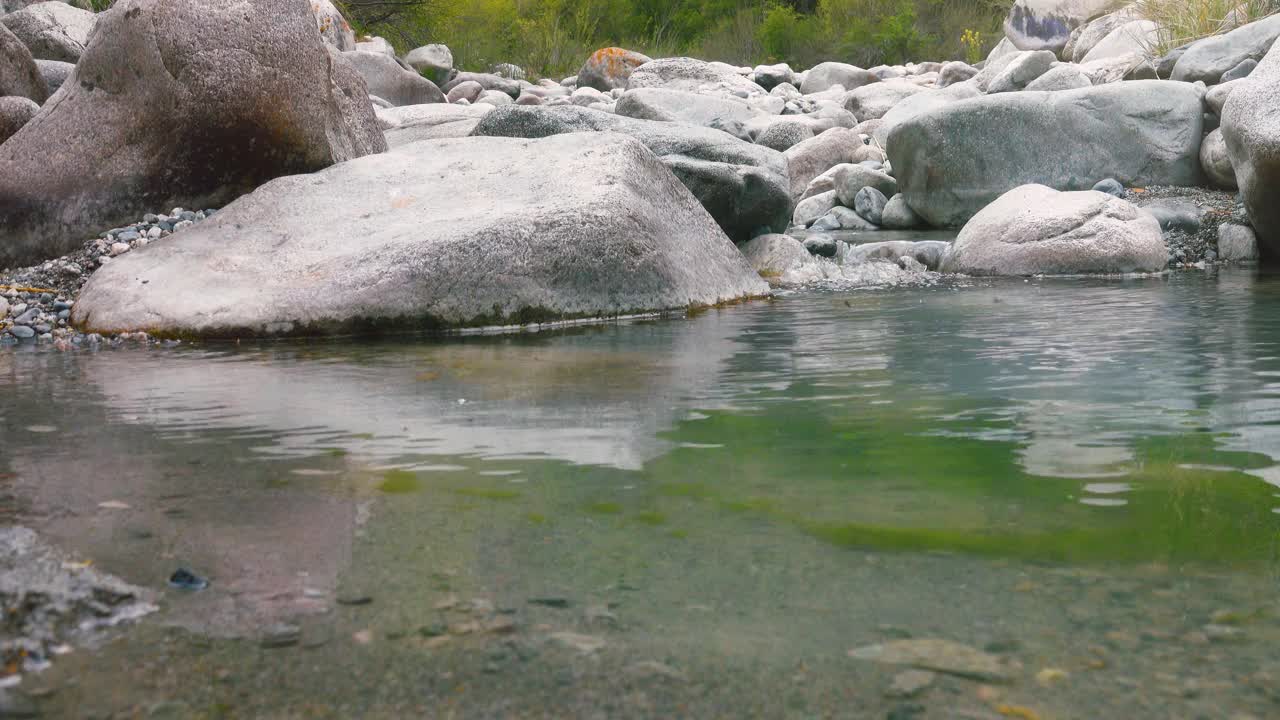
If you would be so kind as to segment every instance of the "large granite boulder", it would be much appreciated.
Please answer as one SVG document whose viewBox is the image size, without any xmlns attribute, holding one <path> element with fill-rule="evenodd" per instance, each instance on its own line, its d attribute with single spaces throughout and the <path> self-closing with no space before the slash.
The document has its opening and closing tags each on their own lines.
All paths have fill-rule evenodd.
<svg viewBox="0 0 1280 720">
<path fill-rule="evenodd" d="M 880 78 L 869 71 L 850 64 L 835 62 L 823 62 L 808 70 L 799 90 L 806 95 L 823 92 L 839 85 L 846 91 L 852 91 L 869 84 L 879 82 Z"/>
<path fill-rule="evenodd" d="M 446 102 L 445 94 L 434 83 L 421 75 L 402 66 L 398 60 L 383 53 L 357 50 L 343 53 L 343 57 L 361 74 L 368 88 L 368 93 L 386 100 L 396 106 L 403 106 Z"/>
<path fill-rule="evenodd" d="M 1096 191 L 1062 192 L 1034 183 L 1013 189 L 982 210 L 965 225 L 943 262 L 943 271 L 976 275 L 1111 274 L 1160 271 L 1166 267 L 1168 250 L 1159 224 L 1153 216 L 1124 200 Z"/>
<path fill-rule="evenodd" d="M 1093 84 L 1089 77 L 1075 64 L 1063 63 L 1053 68 L 1026 86 L 1025 90 L 1032 91 L 1054 92 L 1089 87 Z"/>
<path fill-rule="evenodd" d="M 1081 27 L 1073 34 L 1073 40 L 1062 50 L 1062 56 L 1064 60 L 1077 63 L 1083 62 L 1086 55 L 1096 46 L 1109 36 L 1116 29 L 1141 17 L 1135 8 L 1130 6 L 1094 19 Z"/>
<path fill-rule="evenodd" d="M 474 135 L 487 136 L 537 138 L 568 133 L 597 132 L 614 132 L 634 137 L 654 152 L 689 189 L 730 237 L 737 241 L 745 241 L 765 229 L 784 230 L 794 208 L 789 189 L 786 159 L 775 150 L 742 141 L 722 131 L 684 124 L 635 119 L 569 105 L 558 106 L 514 106 L 500 107 L 484 116 L 474 131 Z"/>
<path fill-rule="evenodd" d="M 1092 18 L 1105 12 L 1114 6 L 1114 0 L 1015 0 L 1004 24 L 1005 35 L 1018 50 L 1047 50 L 1057 53 L 1066 45 L 1074 30 Z"/>
<path fill-rule="evenodd" d="M 833 128 L 789 148 L 784 154 L 787 163 L 792 196 L 798 200 L 805 196 L 811 184 L 818 178 L 837 166 L 877 159 L 877 151 L 865 144 L 858 133 L 846 128 Z"/>
<path fill-rule="evenodd" d="M 1202 81 L 1210 85 L 1218 83 L 1223 75 L 1248 59 L 1259 60 L 1266 55 L 1280 35 L 1280 15 L 1275 15 L 1243 26 L 1221 35 L 1212 36 L 1193 43 L 1181 54 L 1173 68 L 1172 79 L 1187 82 Z"/>
<path fill-rule="evenodd" d="M 519 81 L 491 73 L 455 72 L 450 82 L 441 89 L 447 93 L 460 84 L 472 82 L 480 85 L 483 90 L 501 92 L 508 95 L 513 99 L 517 99 L 521 95 L 522 87 Z"/>
<path fill-rule="evenodd" d="M 1133 19 L 1114 28 L 1104 37 L 1091 47 L 1089 51 L 1081 58 L 1080 63 L 1089 63 L 1099 60 L 1129 56 L 1135 54 L 1141 55 L 1148 52 L 1158 44 L 1160 36 L 1160 27 L 1153 21 L 1142 19 Z"/>
<path fill-rule="evenodd" d="M 326 43 L 338 50 L 343 52 L 355 50 L 357 45 L 354 30 L 331 0 L 307 0 L 310 4 L 319 30 Z"/>
<path fill-rule="evenodd" d="M 63 2 L 52 0 L 31 5 L 17 12 L 0 17 L 0 21 L 26 45 L 36 59 L 76 63 L 82 55 L 97 19 L 95 13 L 73 7 Z"/>
<path fill-rule="evenodd" d="M 633 118 L 669 122 L 683 122 L 699 126 L 723 128 L 728 123 L 738 122 L 745 123 L 763 113 L 742 100 L 732 96 L 720 96 L 663 88 L 639 88 L 626 91 L 617 101 L 615 111 L 620 115 Z"/>
<path fill-rule="evenodd" d="M 982 92 L 974 80 L 957 83 L 941 89 L 917 94 L 909 97 L 898 103 L 881 118 L 882 122 L 873 132 L 873 137 L 878 144 L 885 145 L 892 130 L 901 124 L 920 115 L 936 109 L 981 96 Z"/>
<path fill-rule="evenodd" d="M 1213 186 L 1232 190 L 1237 189 L 1238 185 L 1228 149 L 1221 128 L 1212 131 L 1203 140 L 1200 156 L 1203 170 L 1206 176 Z"/>
<path fill-rule="evenodd" d="M 86 52 L 57 99 L 0 148 L 0 257 L 0 266 L 26 263 L 66 253 L 102 230 L 134 221 L 144 214 L 174 207 L 218 207 L 274 177 L 316 170 L 385 148 L 362 78 L 319 38 L 306 0 L 257 0 L 250 5 L 233 0 L 123 0 L 101 16 Z"/>
<path fill-rule="evenodd" d="M 48 60 L 36 60 L 35 62 L 46 87 L 50 97 L 61 87 L 74 71 L 75 65 L 71 63 Z"/>
<path fill-rule="evenodd" d="M 0 22 L 0 97 L 7 96 L 25 97 L 42 104 L 48 97 L 46 85 L 28 48 Z"/>
<path fill-rule="evenodd" d="M 766 94 L 764 89 L 729 66 L 722 63 L 707 62 L 687 57 L 655 59 L 634 69 L 627 80 L 627 89 L 648 88 L 662 88 L 695 92 L 710 90 Z"/>
<path fill-rule="evenodd" d="M 1049 71 L 1056 61 L 1056 56 L 1050 51 L 1027 51 L 1008 57 L 1007 63 L 987 81 L 987 92 L 992 93 L 1014 92 L 1022 90 Z"/>
<path fill-rule="evenodd" d="M 768 288 L 692 196 L 641 143 L 621 135 L 602 134 L 531 140 L 474 137 L 412 144 L 387 153 L 347 162 L 315 174 L 276 179 L 167 241 L 136 250 L 96 272 L 78 300 L 71 321 L 86 331 L 144 330 L 163 336 L 234 337 L 388 332 L 539 323 L 692 308 L 765 295 Z"/>
<path fill-rule="evenodd" d="M 1265 260 L 1280 257 L 1280 45 L 1270 51 L 1250 76 L 1235 83 L 1222 112 L 1221 130 L 1231 164 L 1253 226 L 1257 233 L 1259 249 Z"/>
<path fill-rule="evenodd" d="M 960 226 L 987 204 L 1014 187 L 1034 183 L 1062 190 L 1088 189 L 1102 179 L 1113 178 L 1125 185 L 1197 185 L 1201 178 L 1199 155 L 1203 120 L 1201 92 L 1191 84 L 1155 80 L 1130 82 L 1058 92 L 1026 92 L 984 96 L 942 106 L 899 123 L 887 137 L 888 155 L 907 202 L 932 226 Z"/>
<path fill-rule="evenodd" d="M 653 60 L 649 57 L 637 52 L 615 47 L 610 47 L 597 50 L 589 56 L 576 77 L 578 87 L 589 87 L 605 92 L 619 88 L 626 88 L 628 80 L 635 69 Z"/>
<path fill-rule="evenodd" d="M 849 111 L 860 121 L 880 119 L 902 101 L 914 95 L 928 91 L 914 82 L 895 80 L 870 84 L 848 92 L 843 99 L 842 106 Z"/>
</svg>

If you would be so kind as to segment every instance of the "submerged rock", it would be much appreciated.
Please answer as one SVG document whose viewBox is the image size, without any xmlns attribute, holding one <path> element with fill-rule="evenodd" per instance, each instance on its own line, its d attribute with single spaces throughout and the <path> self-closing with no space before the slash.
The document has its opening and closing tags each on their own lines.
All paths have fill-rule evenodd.
<svg viewBox="0 0 1280 720">
<path fill-rule="evenodd" d="M 73 308 L 72 322 L 95 331 L 140 328 L 156 334 L 228 337 L 380 332 L 532 323 L 686 308 L 763 295 L 768 289 L 695 199 L 647 148 L 628 137 L 608 134 L 581 134 L 536 140 L 478 137 L 417 143 L 386 153 L 347 162 L 316 174 L 277 179 L 167 241 L 132 252 L 97 271 Z"/>
<path fill-rule="evenodd" d="M 1154 272 L 1164 269 L 1169 256 L 1161 228 L 1155 217 L 1124 200 L 1096 191 L 1062 192 L 1040 185 L 1027 185 L 1008 192 L 973 217 L 961 231 L 943 264 L 944 271 L 980 275 L 1017 275 Z"/>
<path fill-rule="evenodd" d="M 0 266 L 18 265 L 64 254 L 104 228 L 114 227 L 161 208 L 219 206 L 276 176 L 315 170 L 386 148 L 361 77 L 321 40 L 305 0 L 261 0 L 248 4 L 226 0 L 125 0 L 101 15 L 85 54 L 58 98 L 0 148 L 0 208 Z M 160 44 L 169 49 L 163 56 L 154 50 Z"/>
</svg>

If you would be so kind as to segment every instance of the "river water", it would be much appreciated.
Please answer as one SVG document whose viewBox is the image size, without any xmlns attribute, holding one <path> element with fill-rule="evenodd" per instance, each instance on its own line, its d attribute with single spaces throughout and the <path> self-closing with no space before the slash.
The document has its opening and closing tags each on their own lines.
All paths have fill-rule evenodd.
<svg viewBox="0 0 1280 720">
<path fill-rule="evenodd" d="M 695 315 L 517 335 L 59 352 L 26 348 L 0 352 L 0 469 L 19 521 L 98 568 L 159 593 L 161 610 L 94 647 L 81 647 L 23 682 L 48 717 L 518 717 L 1265 718 L 1280 714 L 1280 617 L 1276 594 L 1280 525 L 1280 277 L 1233 269 L 1138 279 L 946 280 L 920 288 L 803 291 Z M 909 698 L 894 693 L 905 667 L 867 660 L 866 646 L 906 644 L 945 656 L 914 661 L 946 670 Z M 981 676 L 935 649 L 942 640 L 999 660 L 1003 677 Z M 170 589 L 165 581 L 180 566 L 210 579 L 205 591 Z"/>
</svg>

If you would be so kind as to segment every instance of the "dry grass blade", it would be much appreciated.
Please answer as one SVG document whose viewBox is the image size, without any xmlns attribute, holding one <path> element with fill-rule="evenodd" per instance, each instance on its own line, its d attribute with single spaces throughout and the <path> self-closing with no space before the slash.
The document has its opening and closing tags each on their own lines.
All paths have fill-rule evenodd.
<svg viewBox="0 0 1280 720">
<path fill-rule="evenodd" d="M 1148 48 L 1149 53 L 1155 58 L 1190 42 L 1226 32 L 1245 24 L 1256 21 L 1280 11 L 1280 0 L 1137 0 L 1135 4 L 1138 14 L 1160 25 L 1159 38 L 1155 46 Z"/>
</svg>

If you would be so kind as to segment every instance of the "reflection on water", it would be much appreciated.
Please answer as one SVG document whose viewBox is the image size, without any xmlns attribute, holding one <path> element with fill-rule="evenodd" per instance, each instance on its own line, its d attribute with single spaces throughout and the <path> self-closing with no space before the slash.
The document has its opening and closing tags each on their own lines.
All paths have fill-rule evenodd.
<svg viewBox="0 0 1280 720">
<path fill-rule="evenodd" d="M 953 573 L 990 574 L 995 585 L 1044 563 L 1103 568 L 1125 582 L 1151 563 L 1233 574 L 1244 596 L 1269 592 L 1280 516 L 1280 279 L 1241 270 L 1132 280 L 958 280 L 927 288 L 794 295 L 677 320 L 630 323 L 509 337 L 190 348 L 176 351 L 14 352 L 0 354 L 0 472 L 11 472 L 36 528 L 134 582 L 152 585 L 175 565 L 190 564 L 213 576 L 215 586 L 202 595 L 170 595 L 167 622 L 216 635 L 251 634 L 266 623 L 333 612 L 334 602 L 352 583 L 393 598 L 378 618 L 416 618 L 427 595 L 480 588 L 497 593 L 595 593 L 633 583 L 651 588 L 657 607 L 733 601 L 754 626 L 721 612 L 689 624 L 655 613 L 630 642 L 679 655 L 668 632 L 696 637 L 688 658 L 771 652 L 747 637 L 777 630 L 778 657 L 800 658 L 825 642 L 823 628 L 786 624 L 770 600 L 784 597 L 825 613 L 845 602 L 870 602 L 897 622 L 975 628 L 984 609 L 934 605 L 922 598 Z M 1002 611 L 1011 628 L 1062 621 L 1031 599 Z M 871 582 L 881 594 L 887 565 L 916 569 L 897 580 L 905 595 L 858 599 Z M 866 617 L 848 620 L 850 634 L 885 624 Z M 866 553 L 869 565 L 847 566 L 853 552 Z M 800 581 L 809 600 L 790 596 Z"/>
</svg>

